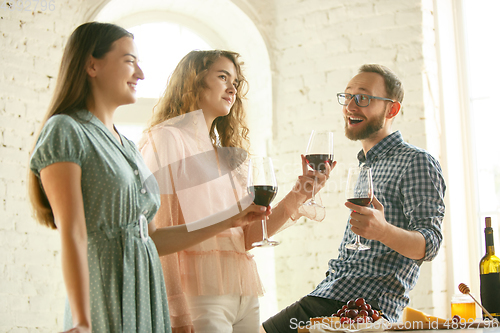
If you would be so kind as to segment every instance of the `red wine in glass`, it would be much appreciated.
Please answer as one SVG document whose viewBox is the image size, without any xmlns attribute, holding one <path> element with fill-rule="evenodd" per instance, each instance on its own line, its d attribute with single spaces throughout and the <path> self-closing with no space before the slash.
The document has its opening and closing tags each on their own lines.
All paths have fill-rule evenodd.
<svg viewBox="0 0 500 333">
<path fill-rule="evenodd" d="M 256 205 L 268 206 L 276 196 L 278 187 L 271 158 L 267 157 L 257 157 L 250 159 L 249 164 L 247 184 L 247 190 Z M 252 243 L 252 246 L 257 247 L 263 247 L 276 246 L 280 242 L 268 239 L 267 224 L 266 218 L 261 220 L 263 237 L 262 241 Z"/>
<path fill-rule="evenodd" d="M 333 164 L 333 132 L 327 131 L 320 131 L 312 130 L 306 149 L 305 156 L 308 166 L 316 171 L 323 172 L 326 170 L 326 163 Z M 324 208 L 326 208 L 315 201 L 315 189 L 316 181 L 314 181 L 311 195 L 311 199 L 303 204 L 305 206 L 310 206 Z"/>
<path fill-rule="evenodd" d="M 311 168 L 317 171 L 325 171 L 326 169 L 326 163 L 327 163 L 331 166 L 333 163 L 333 155 L 327 154 L 309 154 L 305 156 L 308 164 Z"/>
<path fill-rule="evenodd" d="M 346 200 L 356 205 L 363 206 L 367 206 L 371 204 L 373 197 L 374 190 L 373 189 L 373 184 L 371 170 L 368 166 L 363 165 L 349 168 L 346 186 Z M 357 250 L 368 250 L 370 247 L 361 243 L 360 236 L 356 235 L 356 239 L 354 243 L 345 245 L 346 249 Z"/>
<path fill-rule="evenodd" d="M 363 206 L 369 206 L 371 203 L 372 199 L 368 197 L 366 198 L 353 198 L 347 199 L 347 201 L 352 203 L 356 205 Z"/>
<path fill-rule="evenodd" d="M 275 186 L 261 185 L 256 185 L 252 186 L 249 186 L 248 189 L 250 196 L 254 198 L 253 201 L 256 205 L 267 206 L 265 207 L 269 206 L 272 201 L 275 197 L 277 193 L 277 187 Z"/>
</svg>

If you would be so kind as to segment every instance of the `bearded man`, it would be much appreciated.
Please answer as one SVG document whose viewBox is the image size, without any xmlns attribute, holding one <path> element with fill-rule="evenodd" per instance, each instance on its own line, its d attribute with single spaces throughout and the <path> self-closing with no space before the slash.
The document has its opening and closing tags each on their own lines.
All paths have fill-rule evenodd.
<svg viewBox="0 0 500 333">
<path fill-rule="evenodd" d="M 385 66 L 370 64 L 361 67 L 357 75 L 350 80 L 344 92 L 336 94 L 342 107 L 345 124 L 345 134 L 347 138 L 361 142 L 362 149 L 357 156 L 360 163 L 371 168 L 374 186 L 374 196 L 371 206 L 359 206 L 349 202 L 344 203 L 351 211 L 337 259 L 330 259 L 326 278 L 309 294 L 264 322 L 260 332 L 271 333 L 296 332 L 299 323 L 306 323 L 311 317 L 331 316 L 350 300 L 362 297 L 374 309 L 380 310 L 388 320 L 395 322 L 399 320 L 403 310 L 409 302 L 409 292 L 416 284 L 421 263 L 435 258 L 442 242 L 441 226 L 445 211 L 444 196 L 446 187 L 439 162 L 426 151 L 406 143 L 400 132 L 391 130 L 393 121 L 400 111 L 404 93 L 403 85 L 395 73 Z M 346 245 L 352 243 L 356 235 L 362 236 L 363 242 L 371 248 L 364 251 L 346 249 Z"/>
</svg>

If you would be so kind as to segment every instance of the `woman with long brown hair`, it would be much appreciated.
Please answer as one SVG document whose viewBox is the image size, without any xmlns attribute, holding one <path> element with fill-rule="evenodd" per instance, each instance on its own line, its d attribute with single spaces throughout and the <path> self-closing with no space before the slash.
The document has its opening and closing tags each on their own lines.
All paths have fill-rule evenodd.
<svg viewBox="0 0 500 333">
<path fill-rule="evenodd" d="M 118 132 L 113 124 L 113 116 L 118 106 L 136 102 L 135 86 L 144 76 L 138 64 L 138 54 L 131 34 L 122 28 L 112 24 L 92 22 L 81 25 L 71 35 L 65 48 L 52 102 L 42 124 L 30 161 L 29 192 L 36 219 L 43 225 L 59 230 L 61 238 L 63 276 L 68 296 L 64 327 L 69 332 L 171 332 L 165 285 L 158 252 L 153 240 L 161 239 L 162 254 L 171 253 L 183 247 L 170 240 L 187 232 L 183 226 L 167 230 L 156 228 L 152 220 L 160 203 L 157 185 L 134 144 Z M 224 221 L 211 231 L 214 233 L 265 216 L 266 208 L 253 205 L 238 215 Z M 205 239 L 203 234 L 192 242 Z"/>
<path fill-rule="evenodd" d="M 188 229 L 204 232 L 202 227 L 196 225 L 201 221 L 217 222 L 217 216 L 222 216 L 236 206 L 244 205 L 246 190 L 245 162 L 249 146 L 243 99 L 245 95 L 247 83 L 241 69 L 238 53 L 211 49 L 211 51 L 192 51 L 180 61 L 170 78 L 165 91 L 157 105 L 139 148 L 146 162 L 158 181 L 161 194 L 161 205 L 154 223 L 162 227 L 188 224 Z M 248 251 L 252 248 L 252 243 L 262 238 L 261 223 L 253 223 L 244 226 L 232 228 L 187 249 L 161 258 L 167 290 L 173 332 L 259 332 L 259 310 L 258 297 L 264 294 L 255 263 Z M 310 196 L 314 180 L 318 190 L 322 187 L 333 166 L 327 166 L 324 173 L 309 170 L 302 156 L 303 175 L 299 176 L 295 186 L 273 210 L 268 223 L 268 234 L 273 235 L 289 220 L 295 220 L 304 214 L 298 210 Z"/>
</svg>

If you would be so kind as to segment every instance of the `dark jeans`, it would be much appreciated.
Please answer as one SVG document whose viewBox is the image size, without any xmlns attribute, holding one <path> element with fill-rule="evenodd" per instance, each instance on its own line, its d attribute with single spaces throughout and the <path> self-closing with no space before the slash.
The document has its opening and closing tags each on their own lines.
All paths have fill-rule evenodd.
<svg viewBox="0 0 500 333">
<path fill-rule="evenodd" d="M 316 317 L 330 316 L 338 311 L 346 302 L 312 296 L 306 296 L 289 306 L 274 316 L 270 318 L 263 323 L 263 327 L 267 333 L 296 333 L 299 326 L 305 326 L 310 319 Z M 367 301 L 373 308 L 377 309 L 379 308 L 377 302 Z"/>
</svg>

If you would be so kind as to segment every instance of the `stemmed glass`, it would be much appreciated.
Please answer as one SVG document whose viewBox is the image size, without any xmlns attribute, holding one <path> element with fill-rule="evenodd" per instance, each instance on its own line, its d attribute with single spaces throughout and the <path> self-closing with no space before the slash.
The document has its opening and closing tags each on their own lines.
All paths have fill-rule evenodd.
<svg viewBox="0 0 500 333">
<path fill-rule="evenodd" d="M 333 132 L 327 131 L 320 131 L 312 130 L 306 150 L 306 155 L 305 157 L 309 166 L 316 171 L 324 172 L 326 168 L 326 163 L 333 164 Z M 315 201 L 315 183 L 313 183 L 312 198 L 303 204 L 306 206 L 313 206 L 325 208 Z"/>
<path fill-rule="evenodd" d="M 347 201 L 360 206 L 368 206 L 371 204 L 373 197 L 373 186 L 371 170 L 369 167 L 362 165 L 358 167 L 352 167 L 349 169 L 346 187 L 346 197 Z M 356 239 L 355 243 L 346 245 L 346 249 L 357 250 L 368 250 L 370 247 L 361 243 L 359 235 L 356 235 Z"/>
<path fill-rule="evenodd" d="M 255 204 L 268 207 L 275 197 L 278 189 L 273 166 L 271 158 L 267 157 L 257 157 L 250 159 L 249 164 L 247 186 L 247 190 L 250 196 L 252 197 Z M 267 227 L 267 223 L 266 218 L 262 219 L 263 241 L 255 242 L 251 246 L 258 247 L 266 247 L 279 245 L 279 241 L 273 241 L 268 238 Z"/>
</svg>

